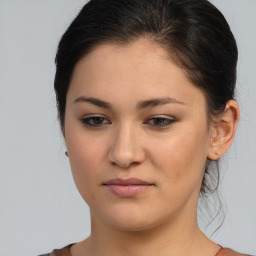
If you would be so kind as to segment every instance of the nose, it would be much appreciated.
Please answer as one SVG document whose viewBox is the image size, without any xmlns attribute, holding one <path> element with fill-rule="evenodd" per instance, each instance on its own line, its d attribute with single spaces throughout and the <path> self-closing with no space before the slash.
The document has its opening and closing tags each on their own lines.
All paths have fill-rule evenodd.
<svg viewBox="0 0 256 256">
<path fill-rule="evenodd" d="M 136 135 L 136 130 L 131 127 L 127 125 L 116 129 L 116 130 L 113 134 L 111 145 L 108 156 L 109 161 L 114 165 L 118 166 L 122 168 L 127 168 L 133 165 L 137 165 L 141 163 L 145 160 L 145 151 L 141 142 L 142 142 L 140 137 L 138 133 L 138 131 Z"/>
</svg>

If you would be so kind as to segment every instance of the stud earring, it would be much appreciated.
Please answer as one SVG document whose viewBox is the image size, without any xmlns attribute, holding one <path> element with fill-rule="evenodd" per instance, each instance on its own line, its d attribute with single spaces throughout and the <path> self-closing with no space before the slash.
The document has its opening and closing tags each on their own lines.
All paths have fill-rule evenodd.
<svg viewBox="0 0 256 256">
<path fill-rule="evenodd" d="M 65 151 L 65 154 L 68 158 L 68 153 L 69 152 Z"/>
</svg>

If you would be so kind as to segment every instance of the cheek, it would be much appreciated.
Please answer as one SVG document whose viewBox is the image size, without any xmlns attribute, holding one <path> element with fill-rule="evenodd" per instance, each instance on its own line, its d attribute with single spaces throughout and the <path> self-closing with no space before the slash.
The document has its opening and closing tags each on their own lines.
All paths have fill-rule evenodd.
<svg viewBox="0 0 256 256">
<path fill-rule="evenodd" d="M 103 163 L 105 159 L 104 147 L 100 147 L 102 146 L 102 139 L 100 143 L 95 137 L 93 138 L 77 131 L 72 133 L 69 132 L 66 138 L 66 142 L 69 154 L 69 159 L 74 181 L 78 190 L 85 201 L 89 203 L 93 199 L 94 193 L 90 193 L 95 189 L 95 187 L 100 186 L 102 179 L 102 170 L 105 168 Z"/>
<path fill-rule="evenodd" d="M 158 208 L 165 212 L 175 212 L 180 209 L 189 202 L 191 202 L 195 208 L 197 204 L 198 195 L 200 191 L 202 179 L 204 174 L 204 167 L 206 159 L 206 153 L 201 139 L 195 136 L 191 136 L 189 133 L 183 136 L 177 136 L 165 142 L 164 145 L 159 145 L 154 147 L 154 156 L 156 169 L 158 170 L 157 175 L 159 194 L 157 198 L 161 198 L 161 202 L 159 203 Z"/>
<path fill-rule="evenodd" d="M 194 185 L 200 183 L 202 177 L 207 156 L 207 136 L 206 130 L 196 129 L 192 126 L 189 131 L 180 129 L 179 131 L 175 132 L 171 135 L 161 144 L 160 144 L 155 141 L 153 141 L 151 145 L 152 153 L 152 158 L 155 162 L 154 163 L 160 171 L 159 174 L 160 176 L 160 173 L 169 181 L 168 184 L 172 184 L 173 188 L 183 185 L 185 186 L 190 183 Z"/>
</svg>

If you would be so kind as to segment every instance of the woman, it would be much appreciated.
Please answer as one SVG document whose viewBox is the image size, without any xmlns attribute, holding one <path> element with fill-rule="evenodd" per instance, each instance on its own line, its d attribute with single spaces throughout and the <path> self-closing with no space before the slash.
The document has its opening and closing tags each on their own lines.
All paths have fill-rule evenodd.
<svg viewBox="0 0 256 256">
<path fill-rule="evenodd" d="M 91 221 L 91 235 L 83 241 L 70 245 L 46 255 L 70 255 L 74 256 L 99 255 L 168 255 L 194 255 L 201 256 L 242 255 L 232 250 L 223 248 L 204 235 L 200 230 L 197 223 L 197 207 L 199 196 L 208 196 L 218 187 L 218 167 L 216 174 L 211 167 L 227 152 L 233 141 L 239 118 L 239 107 L 234 98 L 236 78 L 237 50 L 236 42 L 224 17 L 212 4 L 205 0 L 91 0 L 81 11 L 64 34 L 60 42 L 56 58 L 55 88 L 60 122 L 75 183 L 81 195 L 90 207 Z"/>
</svg>

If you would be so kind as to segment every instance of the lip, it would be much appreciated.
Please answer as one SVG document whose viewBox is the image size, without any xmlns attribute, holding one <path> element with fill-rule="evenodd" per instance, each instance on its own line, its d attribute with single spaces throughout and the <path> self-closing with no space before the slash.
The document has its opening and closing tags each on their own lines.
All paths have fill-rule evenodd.
<svg viewBox="0 0 256 256">
<path fill-rule="evenodd" d="M 104 185 L 154 185 L 152 184 L 151 184 L 145 181 L 135 178 L 130 178 L 126 179 L 116 178 L 117 179 L 112 179 L 106 182 Z"/>
<path fill-rule="evenodd" d="M 112 179 L 103 184 L 103 185 L 107 187 L 109 191 L 118 196 L 123 197 L 133 197 L 151 188 L 154 184 L 152 184 L 142 180 L 134 178 L 125 179 L 115 178 L 117 179 Z"/>
</svg>

